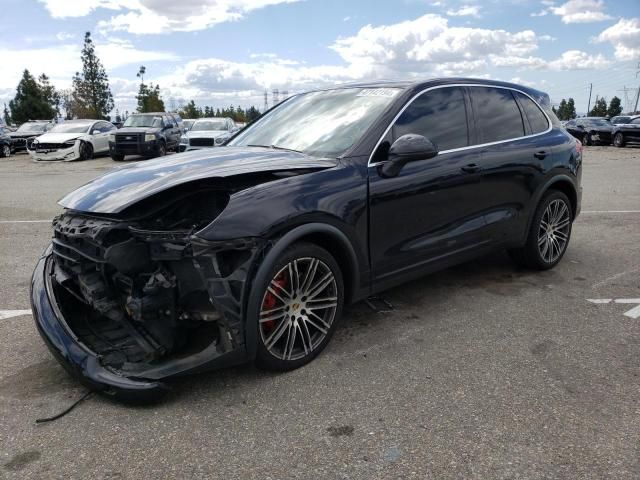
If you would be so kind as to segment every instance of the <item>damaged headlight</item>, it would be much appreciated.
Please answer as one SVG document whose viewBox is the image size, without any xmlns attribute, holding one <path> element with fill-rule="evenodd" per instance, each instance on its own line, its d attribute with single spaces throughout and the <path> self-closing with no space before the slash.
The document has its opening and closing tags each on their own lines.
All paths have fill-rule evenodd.
<svg viewBox="0 0 640 480">
<path fill-rule="evenodd" d="M 77 140 L 78 139 L 70 139 L 72 140 L 68 140 L 64 142 L 63 141 L 63 145 L 66 147 L 69 147 L 74 146 Z"/>
<path fill-rule="evenodd" d="M 182 138 L 181 136 L 180 143 L 182 145 L 187 145 L 189 144 L 189 140 L 188 137 L 184 136 Z"/>
</svg>

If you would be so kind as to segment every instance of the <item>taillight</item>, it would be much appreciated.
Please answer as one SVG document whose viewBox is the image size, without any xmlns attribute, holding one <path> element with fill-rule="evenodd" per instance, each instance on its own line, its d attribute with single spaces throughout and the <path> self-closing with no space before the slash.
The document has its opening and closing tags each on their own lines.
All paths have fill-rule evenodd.
<svg viewBox="0 0 640 480">
<path fill-rule="evenodd" d="M 583 143 L 582 145 L 581 141 L 576 139 L 576 151 L 578 155 L 581 155 L 582 153 L 583 147 Z"/>
</svg>

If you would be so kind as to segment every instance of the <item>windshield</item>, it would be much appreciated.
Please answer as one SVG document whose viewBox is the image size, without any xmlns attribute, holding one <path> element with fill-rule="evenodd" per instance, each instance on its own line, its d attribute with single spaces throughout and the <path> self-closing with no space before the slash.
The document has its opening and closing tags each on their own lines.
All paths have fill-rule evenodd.
<svg viewBox="0 0 640 480">
<path fill-rule="evenodd" d="M 160 116 L 148 115 L 134 115 L 128 117 L 124 123 L 122 127 L 153 127 L 160 128 L 162 125 L 162 119 Z"/>
<path fill-rule="evenodd" d="M 611 124 L 608 120 L 602 119 L 588 119 L 584 122 L 589 125 L 598 126 L 610 126 Z"/>
<path fill-rule="evenodd" d="M 191 130 L 194 131 L 212 131 L 227 130 L 226 123 L 224 120 L 217 120 L 215 121 L 197 121 L 192 125 Z"/>
<path fill-rule="evenodd" d="M 338 156 L 351 147 L 402 90 L 395 88 L 343 88 L 339 89 L 302 94 L 288 100 L 260 119 L 230 142 L 229 146 L 270 146 L 300 151 L 310 155 L 332 157 Z"/>
<path fill-rule="evenodd" d="M 86 133 L 92 123 L 62 123 L 53 127 L 49 132 L 60 133 Z"/>
<path fill-rule="evenodd" d="M 45 123 L 24 123 L 16 130 L 19 132 L 44 132 L 46 128 L 47 124 Z"/>
<path fill-rule="evenodd" d="M 194 123 L 194 121 L 192 120 L 183 120 L 183 127 L 187 130 L 189 130 Z"/>
</svg>

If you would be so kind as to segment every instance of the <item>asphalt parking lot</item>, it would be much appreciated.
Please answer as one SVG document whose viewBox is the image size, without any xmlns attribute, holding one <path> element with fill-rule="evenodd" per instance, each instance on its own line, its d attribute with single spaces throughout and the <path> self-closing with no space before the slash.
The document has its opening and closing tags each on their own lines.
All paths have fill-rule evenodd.
<svg viewBox="0 0 640 480">
<path fill-rule="evenodd" d="M 395 310 L 375 313 L 364 302 L 350 307 L 338 332 L 323 354 L 308 366 L 287 374 L 264 373 L 248 366 L 182 379 L 162 403 L 143 407 L 126 406 L 95 395 L 55 422 L 37 425 L 34 419 L 59 413 L 86 391 L 66 375 L 39 338 L 29 313 L 0 320 L 0 478 L 41 479 L 140 479 L 144 478 L 223 479 L 523 478 L 640 479 L 640 308 L 633 312 L 640 302 L 640 148 L 589 147 L 585 148 L 583 213 L 575 224 L 569 250 L 557 269 L 541 273 L 518 270 L 503 252 L 439 273 L 388 292 L 384 297 Z M 72 164 L 35 164 L 24 154 L 0 160 L 0 310 L 27 310 L 30 271 L 51 237 L 48 220 L 58 212 L 56 199 L 115 165 L 108 157 Z"/>
</svg>

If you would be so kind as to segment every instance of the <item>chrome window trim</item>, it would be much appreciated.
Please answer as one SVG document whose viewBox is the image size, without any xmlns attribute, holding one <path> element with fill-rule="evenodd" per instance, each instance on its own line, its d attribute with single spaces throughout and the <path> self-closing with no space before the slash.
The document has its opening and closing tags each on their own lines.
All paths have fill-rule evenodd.
<svg viewBox="0 0 640 480">
<path fill-rule="evenodd" d="M 526 135 L 509 139 L 486 143 L 472 145 L 445 150 L 438 152 L 438 156 L 444 154 L 467 150 L 509 142 L 520 139 L 531 138 L 549 133 L 553 127 L 551 120 L 539 103 L 527 93 L 517 88 L 497 85 L 460 83 L 461 84 L 449 84 L 439 85 L 427 88 L 417 93 L 407 102 L 390 123 L 381 136 L 370 154 L 368 162 L 368 167 L 376 166 L 385 163 L 385 161 L 372 163 L 372 158 L 382 141 L 392 127 L 398 119 L 411 104 L 419 97 L 425 93 L 435 89 L 457 87 L 472 87 L 497 88 L 519 92 L 532 100 L 537 107 L 541 110 L 548 122 L 548 127 L 545 131 L 534 134 Z"/>
</svg>

